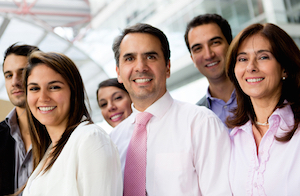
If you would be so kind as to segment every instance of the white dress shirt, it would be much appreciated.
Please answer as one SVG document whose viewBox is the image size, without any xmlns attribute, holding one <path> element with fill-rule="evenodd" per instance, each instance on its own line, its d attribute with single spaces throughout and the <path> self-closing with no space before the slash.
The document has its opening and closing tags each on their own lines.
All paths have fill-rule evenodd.
<svg viewBox="0 0 300 196">
<path fill-rule="evenodd" d="M 122 177 L 119 157 L 116 147 L 111 141 L 108 135 L 98 126 L 94 124 L 87 124 L 87 122 L 83 122 L 74 130 L 57 159 L 49 170 L 45 172 L 41 170 L 46 160 L 47 155 L 52 146 L 49 147 L 44 157 L 31 176 L 23 193 L 23 196 L 121 196 L 123 193 Z"/>
<path fill-rule="evenodd" d="M 209 109 L 195 105 L 174 100 L 167 91 L 166 94 L 145 110 L 153 115 L 146 127 L 148 132 L 147 143 L 146 189 L 148 196 L 186 196 L 215 195 L 226 196 L 231 194 L 228 175 L 230 155 L 230 139 L 225 127 L 219 118 Z M 123 121 L 112 131 L 111 136 L 113 141 L 118 147 L 120 155 L 123 174 L 125 165 L 127 149 L 134 129 L 135 117 L 138 111 L 133 108 L 133 112 L 128 118 Z"/>
<path fill-rule="evenodd" d="M 249 120 L 244 126 L 234 128 L 231 133 L 232 141 L 232 154 L 230 166 L 230 180 L 232 191 L 235 196 L 300 196 L 300 138 L 299 127 L 289 142 L 280 142 L 276 140 L 274 136 L 281 136 L 292 128 L 294 124 L 294 116 L 290 106 L 289 105 L 283 108 L 276 109 L 269 118 L 269 129 L 262 138 L 259 146 L 258 153 L 252 129 L 252 124 Z"/>
</svg>

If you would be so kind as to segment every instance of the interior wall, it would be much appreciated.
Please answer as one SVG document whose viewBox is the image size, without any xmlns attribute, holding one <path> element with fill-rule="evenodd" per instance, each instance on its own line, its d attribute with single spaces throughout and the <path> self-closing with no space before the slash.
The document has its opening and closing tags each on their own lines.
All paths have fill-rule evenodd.
<svg viewBox="0 0 300 196">
<path fill-rule="evenodd" d="M 12 105 L 10 101 L 1 100 L 0 98 L 0 121 L 4 120 L 8 113 L 12 110 L 14 106 Z"/>
</svg>

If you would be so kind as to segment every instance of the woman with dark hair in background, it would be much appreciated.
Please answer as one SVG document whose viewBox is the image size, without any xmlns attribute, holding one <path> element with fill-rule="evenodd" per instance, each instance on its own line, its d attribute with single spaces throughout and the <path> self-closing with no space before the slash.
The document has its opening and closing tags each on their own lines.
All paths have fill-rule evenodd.
<svg viewBox="0 0 300 196">
<path fill-rule="evenodd" d="M 85 92 L 83 82 L 79 72 L 75 65 L 67 56 L 57 53 L 51 53 L 33 52 L 29 58 L 29 65 L 25 72 L 24 82 L 26 90 L 27 99 L 26 108 L 28 115 L 32 144 L 35 169 L 28 181 L 22 196 L 42 195 L 47 196 L 61 195 L 72 196 L 111 195 L 116 196 L 122 195 L 122 177 L 119 158 L 117 150 L 107 134 L 99 127 L 93 124 L 85 103 Z"/>
<path fill-rule="evenodd" d="M 287 196 L 299 195 L 300 191 L 300 135 L 299 131 L 300 115 L 300 53 L 298 48 L 292 39 L 287 33 L 277 26 L 273 24 L 268 23 L 266 24 L 252 24 L 237 35 L 230 46 L 227 56 L 227 73 L 234 84 L 236 89 L 238 106 L 235 111 L 233 117 L 228 119 L 227 123 L 230 127 L 234 127 L 231 133 L 232 147 L 232 155 L 229 175 L 233 195 L 241 196 L 250 195 L 269 195 L 276 196 L 289 195 Z"/>
<path fill-rule="evenodd" d="M 132 103 L 128 93 L 123 84 L 118 82 L 117 78 L 112 78 L 101 82 L 98 87 L 97 92 L 96 91 L 98 103 L 102 113 L 102 115 L 107 122 L 109 124 L 113 127 L 115 127 L 132 113 L 131 104 Z"/>
</svg>

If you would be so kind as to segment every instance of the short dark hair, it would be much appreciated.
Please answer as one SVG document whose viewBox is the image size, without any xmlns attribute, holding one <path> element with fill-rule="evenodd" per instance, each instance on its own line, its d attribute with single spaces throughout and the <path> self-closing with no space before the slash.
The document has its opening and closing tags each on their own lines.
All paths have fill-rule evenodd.
<svg viewBox="0 0 300 196">
<path fill-rule="evenodd" d="M 114 54 L 117 66 L 119 66 L 120 48 L 121 43 L 123 39 L 127 34 L 134 33 L 147 33 L 152 35 L 156 37 L 160 40 L 161 44 L 161 48 L 163 52 L 166 64 L 167 65 L 170 58 L 170 49 L 168 40 L 165 34 L 159 29 L 152 26 L 148 24 L 138 23 L 138 24 L 125 28 L 121 34 L 117 37 L 115 39 L 112 47 Z"/>
<path fill-rule="evenodd" d="M 185 34 L 184 36 L 187 48 L 188 48 L 189 52 L 191 52 L 189 43 L 188 36 L 189 31 L 193 28 L 204 24 L 208 24 L 213 23 L 217 24 L 220 28 L 229 45 L 231 45 L 230 44 L 232 40 L 232 33 L 231 28 L 227 20 L 217 14 L 202 14 L 204 15 L 199 15 L 193 18 L 188 24 L 186 28 Z"/>
<path fill-rule="evenodd" d="M 277 105 L 274 109 L 281 108 L 287 105 L 291 106 L 294 116 L 294 127 L 285 133 L 287 134 L 280 138 L 275 138 L 279 141 L 287 142 L 292 138 L 300 123 L 300 53 L 299 49 L 291 37 L 283 30 L 279 27 L 270 23 L 262 24 L 256 23 L 258 24 L 253 24 L 247 27 L 238 34 L 234 39 L 228 50 L 226 61 L 226 71 L 228 76 L 235 86 L 237 98 L 237 107 L 234 111 L 234 116 L 227 119 L 227 125 L 230 127 L 240 126 L 245 124 L 249 119 L 255 126 L 256 116 L 249 96 L 244 93 L 239 84 L 234 72 L 239 46 L 248 38 L 255 35 L 261 35 L 269 41 L 271 48 L 271 52 L 280 65 L 286 72 L 287 76 L 285 80 L 282 80 L 282 90 L 280 99 Z M 286 99 L 287 103 L 284 102 Z"/>
<path fill-rule="evenodd" d="M 128 94 L 128 92 L 124 86 L 123 83 L 119 83 L 117 78 L 112 78 L 105 80 L 101 82 L 98 86 L 98 88 L 96 92 L 97 99 L 97 101 L 99 97 L 98 96 L 98 91 L 101 89 L 99 88 L 110 87 L 116 87 L 124 91 Z"/>
<path fill-rule="evenodd" d="M 37 46 L 27 45 L 26 44 L 22 45 L 18 45 L 18 43 L 15 43 L 13 44 L 7 48 L 5 52 L 4 53 L 4 57 L 3 64 L 4 66 L 4 62 L 8 55 L 13 54 L 17 55 L 24 56 L 28 57 L 33 51 L 39 51 L 39 48 Z"/>
</svg>

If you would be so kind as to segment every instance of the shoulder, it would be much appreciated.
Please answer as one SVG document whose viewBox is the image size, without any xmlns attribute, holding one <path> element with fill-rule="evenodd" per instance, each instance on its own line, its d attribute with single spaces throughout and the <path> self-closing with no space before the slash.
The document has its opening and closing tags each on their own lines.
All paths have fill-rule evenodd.
<svg viewBox="0 0 300 196">
<path fill-rule="evenodd" d="M 6 136 L 10 136 L 10 129 L 6 122 L 5 121 L 5 120 L 1 122 L 0 125 L 0 135 L 1 135 L 0 139 Z"/>
<path fill-rule="evenodd" d="M 196 104 L 196 105 L 200 106 L 204 106 L 208 107 L 208 102 L 205 94 Z"/>
<path fill-rule="evenodd" d="M 201 106 L 200 107 L 197 105 L 189 103 L 176 100 L 174 100 L 173 108 L 177 109 L 177 110 L 182 112 L 186 112 L 186 115 L 198 116 L 198 115 L 202 116 L 206 116 L 208 117 L 210 116 L 215 117 L 215 114 L 209 109 L 207 107 Z"/>
<path fill-rule="evenodd" d="M 110 139 L 108 135 L 101 127 L 97 125 L 92 123 L 90 124 L 87 123 L 89 122 L 83 122 L 77 126 L 71 135 L 69 140 L 73 142 L 75 142 L 79 144 L 81 143 L 90 142 L 94 142 L 98 143 L 102 145 L 106 144 L 110 144 Z"/>
</svg>

